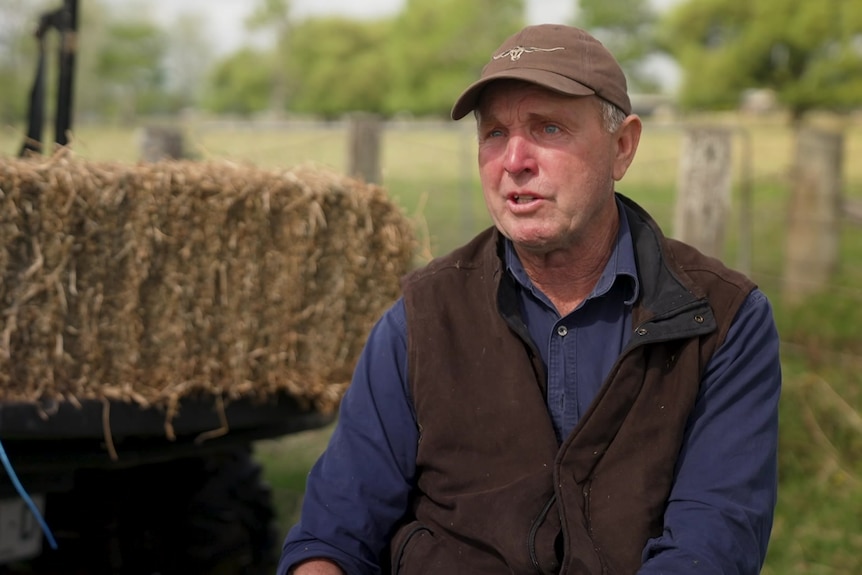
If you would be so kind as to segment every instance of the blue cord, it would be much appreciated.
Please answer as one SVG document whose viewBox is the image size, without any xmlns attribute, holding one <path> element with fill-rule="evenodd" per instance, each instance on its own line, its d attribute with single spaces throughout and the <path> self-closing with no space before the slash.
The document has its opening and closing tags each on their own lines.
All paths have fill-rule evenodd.
<svg viewBox="0 0 862 575">
<path fill-rule="evenodd" d="M 57 550 L 57 543 L 51 530 L 45 521 L 37 506 L 21 484 L 9 460 L 1 439 L 0 441 L 0 458 L 7 473 L 19 495 L 25 502 L 37 520 L 51 548 Z"/>
</svg>

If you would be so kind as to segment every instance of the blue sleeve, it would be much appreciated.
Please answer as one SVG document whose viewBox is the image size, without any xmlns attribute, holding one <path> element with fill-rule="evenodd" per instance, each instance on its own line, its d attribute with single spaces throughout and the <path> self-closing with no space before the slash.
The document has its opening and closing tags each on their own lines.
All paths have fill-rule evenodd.
<svg viewBox="0 0 862 575">
<path fill-rule="evenodd" d="M 408 507 L 408 498 L 413 485 L 418 434 L 415 418 L 408 392 L 406 372 L 406 324 L 403 302 L 399 301 L 381 317 L 372 330 L 356 367 L 352 381 L 342 400 L 337 423 L 326 449 L 309 473 L 300 520 L 287 535 L 278 569 L 278 574 L 285 575 L 291 566 L 305 559 L 324 557 L 335 561 L 349 574 L 375 574 L 380 572 L 378 558 L 390 540 L 394 527 Z"/>
<path fill-rule="evenodd" d="M 663 535 L 649 541 L 644 551 L 644 563 L 638 575 L 685 574 L 696 572 L 703 575 L 757 575 L 761 571 L 772 526 L 777 490 L 778 405 L 781 383 L 778 337 L 768 299 L 758 290 L 754 290 L 740 310 L 725 340 L 708 364 L 694 411 L 689 420 L 665 516 Z"/>
</svg>

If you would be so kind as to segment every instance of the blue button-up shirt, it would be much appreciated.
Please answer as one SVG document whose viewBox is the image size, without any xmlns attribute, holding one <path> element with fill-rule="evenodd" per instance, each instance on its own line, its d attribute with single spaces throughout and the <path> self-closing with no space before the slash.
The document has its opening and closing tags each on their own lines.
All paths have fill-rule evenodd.
<svg viewBox="0 0 862 575">
<path fill-rule="evenodd" d="M 559 442 L 568 435 L 586 411 L 628 340 L 631 330 L 631 310 L 639 292 L 639 286 L 631 237 L 625 211 L 620 209 L 620 228 L 615 248 L 592 292 L 579 307 L 564 317 L 560 316 L 546 295 L 534 287 L 509 241 L 506 245 L 506 266 L 520 287 L 521 309 L 531 336 L 546 366 L 547 378 L 547 404 Z"/>
<path fill-rule="evenodd" d="M 760 570 L 772 524 L 776 493 L 777 405 L 780 387 L 777 338 L 769 302 L 757 289 L 744 302 L 726 338 L 706 368 L 696 405 L 688 424 L 665 517 L 664 535 L 646 543 L 641 575 L 665 573 L 735 574 L 756 575 Z M 300 521 L 287 535 L 278 572 L 283 575 L 291 565 L 308 558 L 326 557 L 338 562 L 349 575 L 379 573 L 377 559 L 409 505 L 409 495 L 414 485 L 418 434 L 407 378 L 407 327 L 402 299 L 387 311 L 372 330 L 340 408 L 339 419 L 327 449 L 310 472 Z M 589 406 L 631 334 L 631 308 L 639 293 L 634 251 L 624 210 L 620 210 L 621 223 L 616 246 L 592 294 L 575 310 L 561 318 L 545 295 L 532 285 L 510 244 L 506 252 L 506 267 L 518 283 L 524 320 L 547 368 L 547 404 L 558 438 L 566 437 Z"/>
</svg>

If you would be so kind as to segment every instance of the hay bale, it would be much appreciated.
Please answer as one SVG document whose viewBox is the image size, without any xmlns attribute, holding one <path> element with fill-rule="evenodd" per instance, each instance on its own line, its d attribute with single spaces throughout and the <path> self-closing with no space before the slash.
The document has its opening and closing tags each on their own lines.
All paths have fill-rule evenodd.
<svg viewBox="0 0 862 575">
<path fill-rule="evenodd" d="M 398 279 L 411 265 L 415 241 L 408 221 L 380 188 L 312 167 L 273 172 L 235 163 L 170 161 L 136 165 L 87 162 L 62 153 L 50 159 L 0 159 L 0 274 L 0 393 L 5 401 L 116 399 L 151 405 L 173 405 L 191 394 L 215 394 L 225 398 L 266 398 L 283 391 L 326 412 L 332 410 L 345 390 L 368 329 L 399 292 Z"/>
</svg>

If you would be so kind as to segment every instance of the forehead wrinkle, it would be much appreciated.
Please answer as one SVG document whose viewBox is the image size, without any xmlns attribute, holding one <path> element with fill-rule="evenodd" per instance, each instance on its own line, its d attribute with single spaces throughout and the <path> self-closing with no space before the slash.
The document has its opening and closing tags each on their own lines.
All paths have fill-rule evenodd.
<svg viewBox="0 0 862 575">
<path fill-rule="evenodd" d="M 514 120 L 525 123 L 538 120 L 546 120 L 550 116 L 545 109 L 554 105 L 543 97 L 548 91 L 537 88 L 533 89 L 529 88 L 508 93 L 505 98 L 500 96 L 500 92 L 493 93 L 490 98 L 487 98 L 479 109 L 479 117 L 481 122 L 485 123 L 504 122 L 504 118 Z"/>
<path fill-rule="evenodd" d="M 525 100 L 533 98 L 541 105 L 555 108 L 560 107 L 566 108 L 576 100 L 597 100 L 597 96 L 572 96 L 560 93 L 541 86 L 517 80 L 500 80 L 493 83 L 486 88 L 477 110 L 483 110 L 487 113 L 492 103 L 501 101 L 506 102 L 517 100 L 517 104 L 511 106 L 521 106 Z"/>
</svg>

